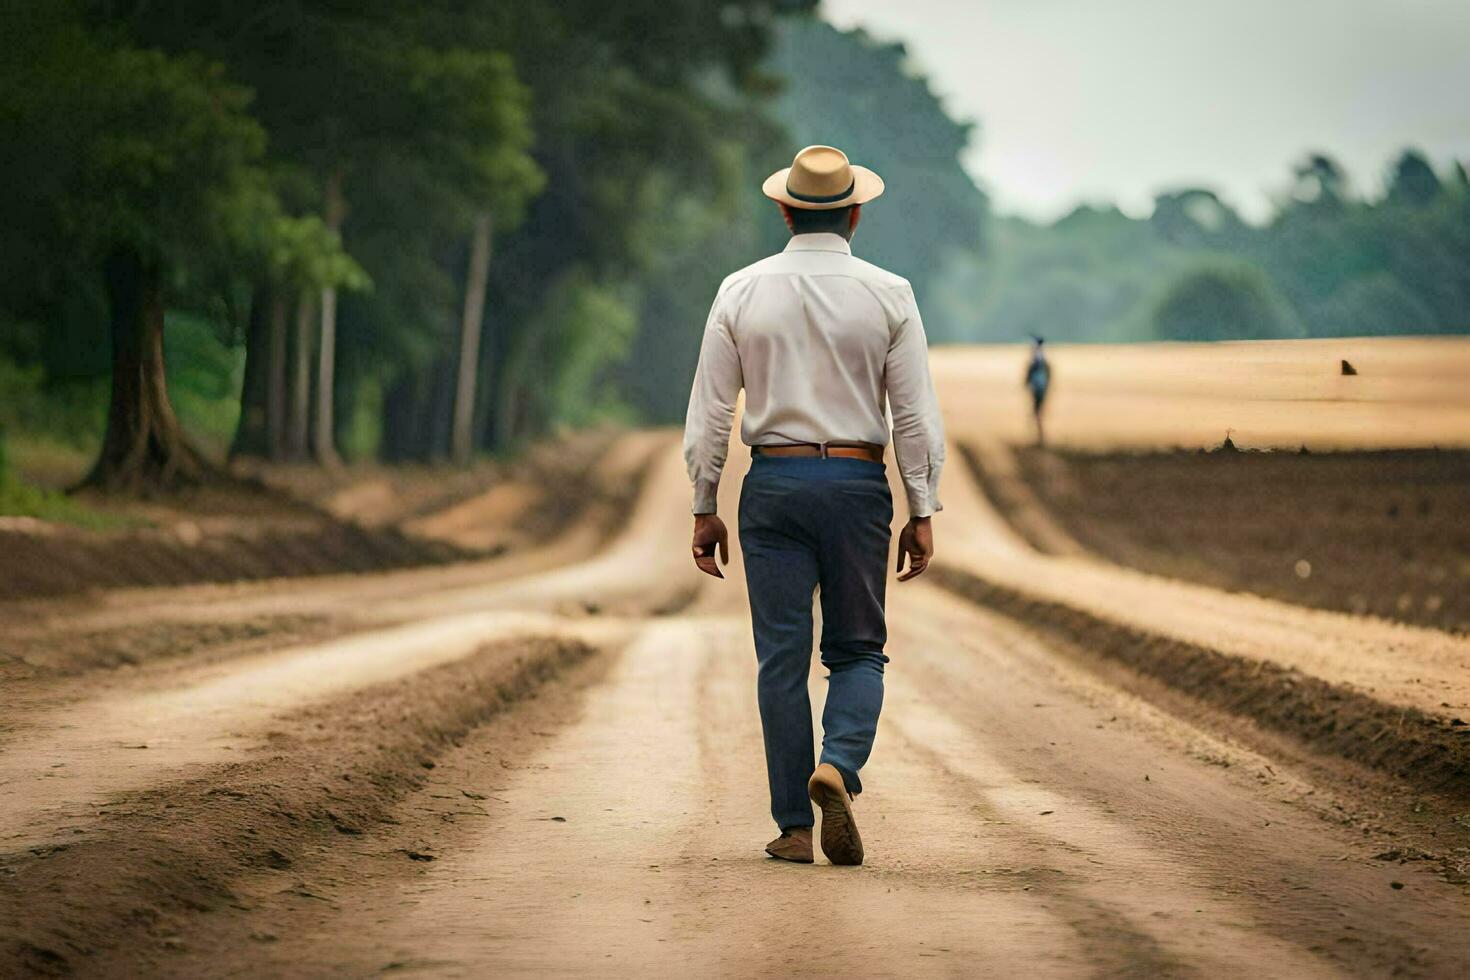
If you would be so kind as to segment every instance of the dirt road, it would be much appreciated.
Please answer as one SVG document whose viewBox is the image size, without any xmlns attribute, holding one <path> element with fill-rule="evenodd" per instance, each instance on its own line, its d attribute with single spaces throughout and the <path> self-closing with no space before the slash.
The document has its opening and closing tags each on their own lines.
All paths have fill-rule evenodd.
<svg viewBox="0 0 1470 980">
<path fill-rule="evenodd" d="M 616 539 L 590 556 L 568 548 L 465 566 L 313 581 L 133 593 L 90 609 L 59 605 L 26 621 L 32 633 L 68 614 L 116 630 L 143 622 L 316 622 L 310 637 L 266 629 L 262 640 L 16 685 L 0 731 L 0 973 L 184 976 L 888 976 L 1461 976 L 1470 960 L 1470 895 L 1454 868 L 1463 785 L 1426 789 L 1196 698 L 1023 617 L 999 614 L 925 580 L 891 588 L 890 688 L 858 811 L 869 859 L 861 868 L 786 865 L 763 857 L 770 827 L 738 554 L 726 582 L 699 579 L 685 558 L 686 496 L 676 449 L 668 442 L 651 459 L 644 492 Z M 1053 604 L 1074 587 L 1108 598 L 1193 644 L 1235 622 L 1220 656 L 1273 658 L 1292 645 L 1295 668 L 1344 684 L 1377 682 L 1401 716 L 1469 702 L 1464 638 L 1163 582 L 1085 557 L 1027 555 L 960 464 L 946 477 L 945 556 L 964 574 L 1044 578 Z M 1397 643 L 1415 673 L 1444 683 L 1430 697 L 1395 676 L 1376 643 Z M 733 515 L 739 478 L 727 480 L 721 511 Z M 814 711 L 821 714 L 821 671 L 813 672 Z"/>
</svg>

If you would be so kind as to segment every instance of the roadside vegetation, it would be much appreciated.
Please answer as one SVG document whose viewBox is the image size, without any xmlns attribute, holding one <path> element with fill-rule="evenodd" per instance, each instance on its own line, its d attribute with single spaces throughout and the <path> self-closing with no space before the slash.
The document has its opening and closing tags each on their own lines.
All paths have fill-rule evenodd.
<svg viewBox="0 0 1470 980">
<path fill-rule="evenodd" d="M 576 0 L 555 5 L 262 3 L 244 7 L 23 0 L 0 15 L 14 46 L 0 72 L 0 135 L 16 150 L 0 166 L 14 199 L 0 236 L 0 425 L 9 435 L 19 471 L 49 486 L 154 493 L 204 480 L 226 456 L 335 466 L 344 459 L 464 463 L 561 429 L 605 422 L 667 421 L 677 416 L 709 298 L 727 270 L 779 245 L 784 232 L 774 211 L 753 199 L 759 178 L 790 159 L 793 139 L 841 141 L 912 188 L 939 174 L 947 194 L 914 196 L 917 212 L 870 223 L 870 241 L 901 260 L 905 220 L 934 224 L 946 211 L 966 215 L 949 237 L 906 257 L 918 277 L 949 247 L 978 248 L 986 202 L 957 163 L 970 127 L 950 120 L 898 47 L 815 21 L 813 0 L 604 5 Z M 824 85 L 789 71 L 806 49 L 854 66 L 849 80 L 912 112 L 924 147 L 860 131 L 864 91 L 852 91 L 839 132 L 824 124 Z"/>
</svg>

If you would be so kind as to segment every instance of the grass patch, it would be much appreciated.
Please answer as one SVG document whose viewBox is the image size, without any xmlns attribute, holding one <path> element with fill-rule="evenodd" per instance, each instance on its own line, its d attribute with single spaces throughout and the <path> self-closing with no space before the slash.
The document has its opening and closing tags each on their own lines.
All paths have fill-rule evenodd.
<svg viewBox="0 0 1470 980">
<path fill-rule="evenodd" d="M 0 472 L 0 516 L 30 517 L 47 521 L 67 524 L 90 530 L 107 530 L 139 526 L 141 522 L 137 519 L 110 513 L 92 508 L 60 492 L 36 487 Z"/>
</svg>

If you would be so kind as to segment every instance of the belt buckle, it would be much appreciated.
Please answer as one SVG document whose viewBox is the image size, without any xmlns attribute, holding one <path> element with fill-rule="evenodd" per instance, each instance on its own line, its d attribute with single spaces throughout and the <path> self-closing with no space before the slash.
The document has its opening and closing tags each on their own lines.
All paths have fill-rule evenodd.
<svg viewBox="0 0 1470 980">
<path fill-rule="evenodd" d="M 829 459 L 828 441 L 823 441 L 818 444 L 821 459 Z"/>
</svg>

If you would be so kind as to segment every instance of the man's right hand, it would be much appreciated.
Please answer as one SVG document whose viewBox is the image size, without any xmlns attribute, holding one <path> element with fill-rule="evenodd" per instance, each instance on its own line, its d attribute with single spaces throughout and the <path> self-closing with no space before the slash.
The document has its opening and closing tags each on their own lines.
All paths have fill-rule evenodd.
<svg viewBox="0 0 1470 980">
<path fill-rule="evenodd" d="M 902 583 L 923 574 L 934 553 L 932 523 L 930 517 L 911 518 L 900 534 L 898 550 L 897 571 L 901 573 L 898 579 Z M 909 571 L 904 572 L 905 557 L 909 560 Z"/>
<path fill-rule="evenodd" d="M 725 578 L 718 565 L 728 564 L 728 531 L 723 521 L 715 514 L 696 514 L 692 545 L 692 553 L 697 567 L 703 572 L 717 578 Z M 715 562 L 718 549 L 719 564 Z"/>
</svg>

